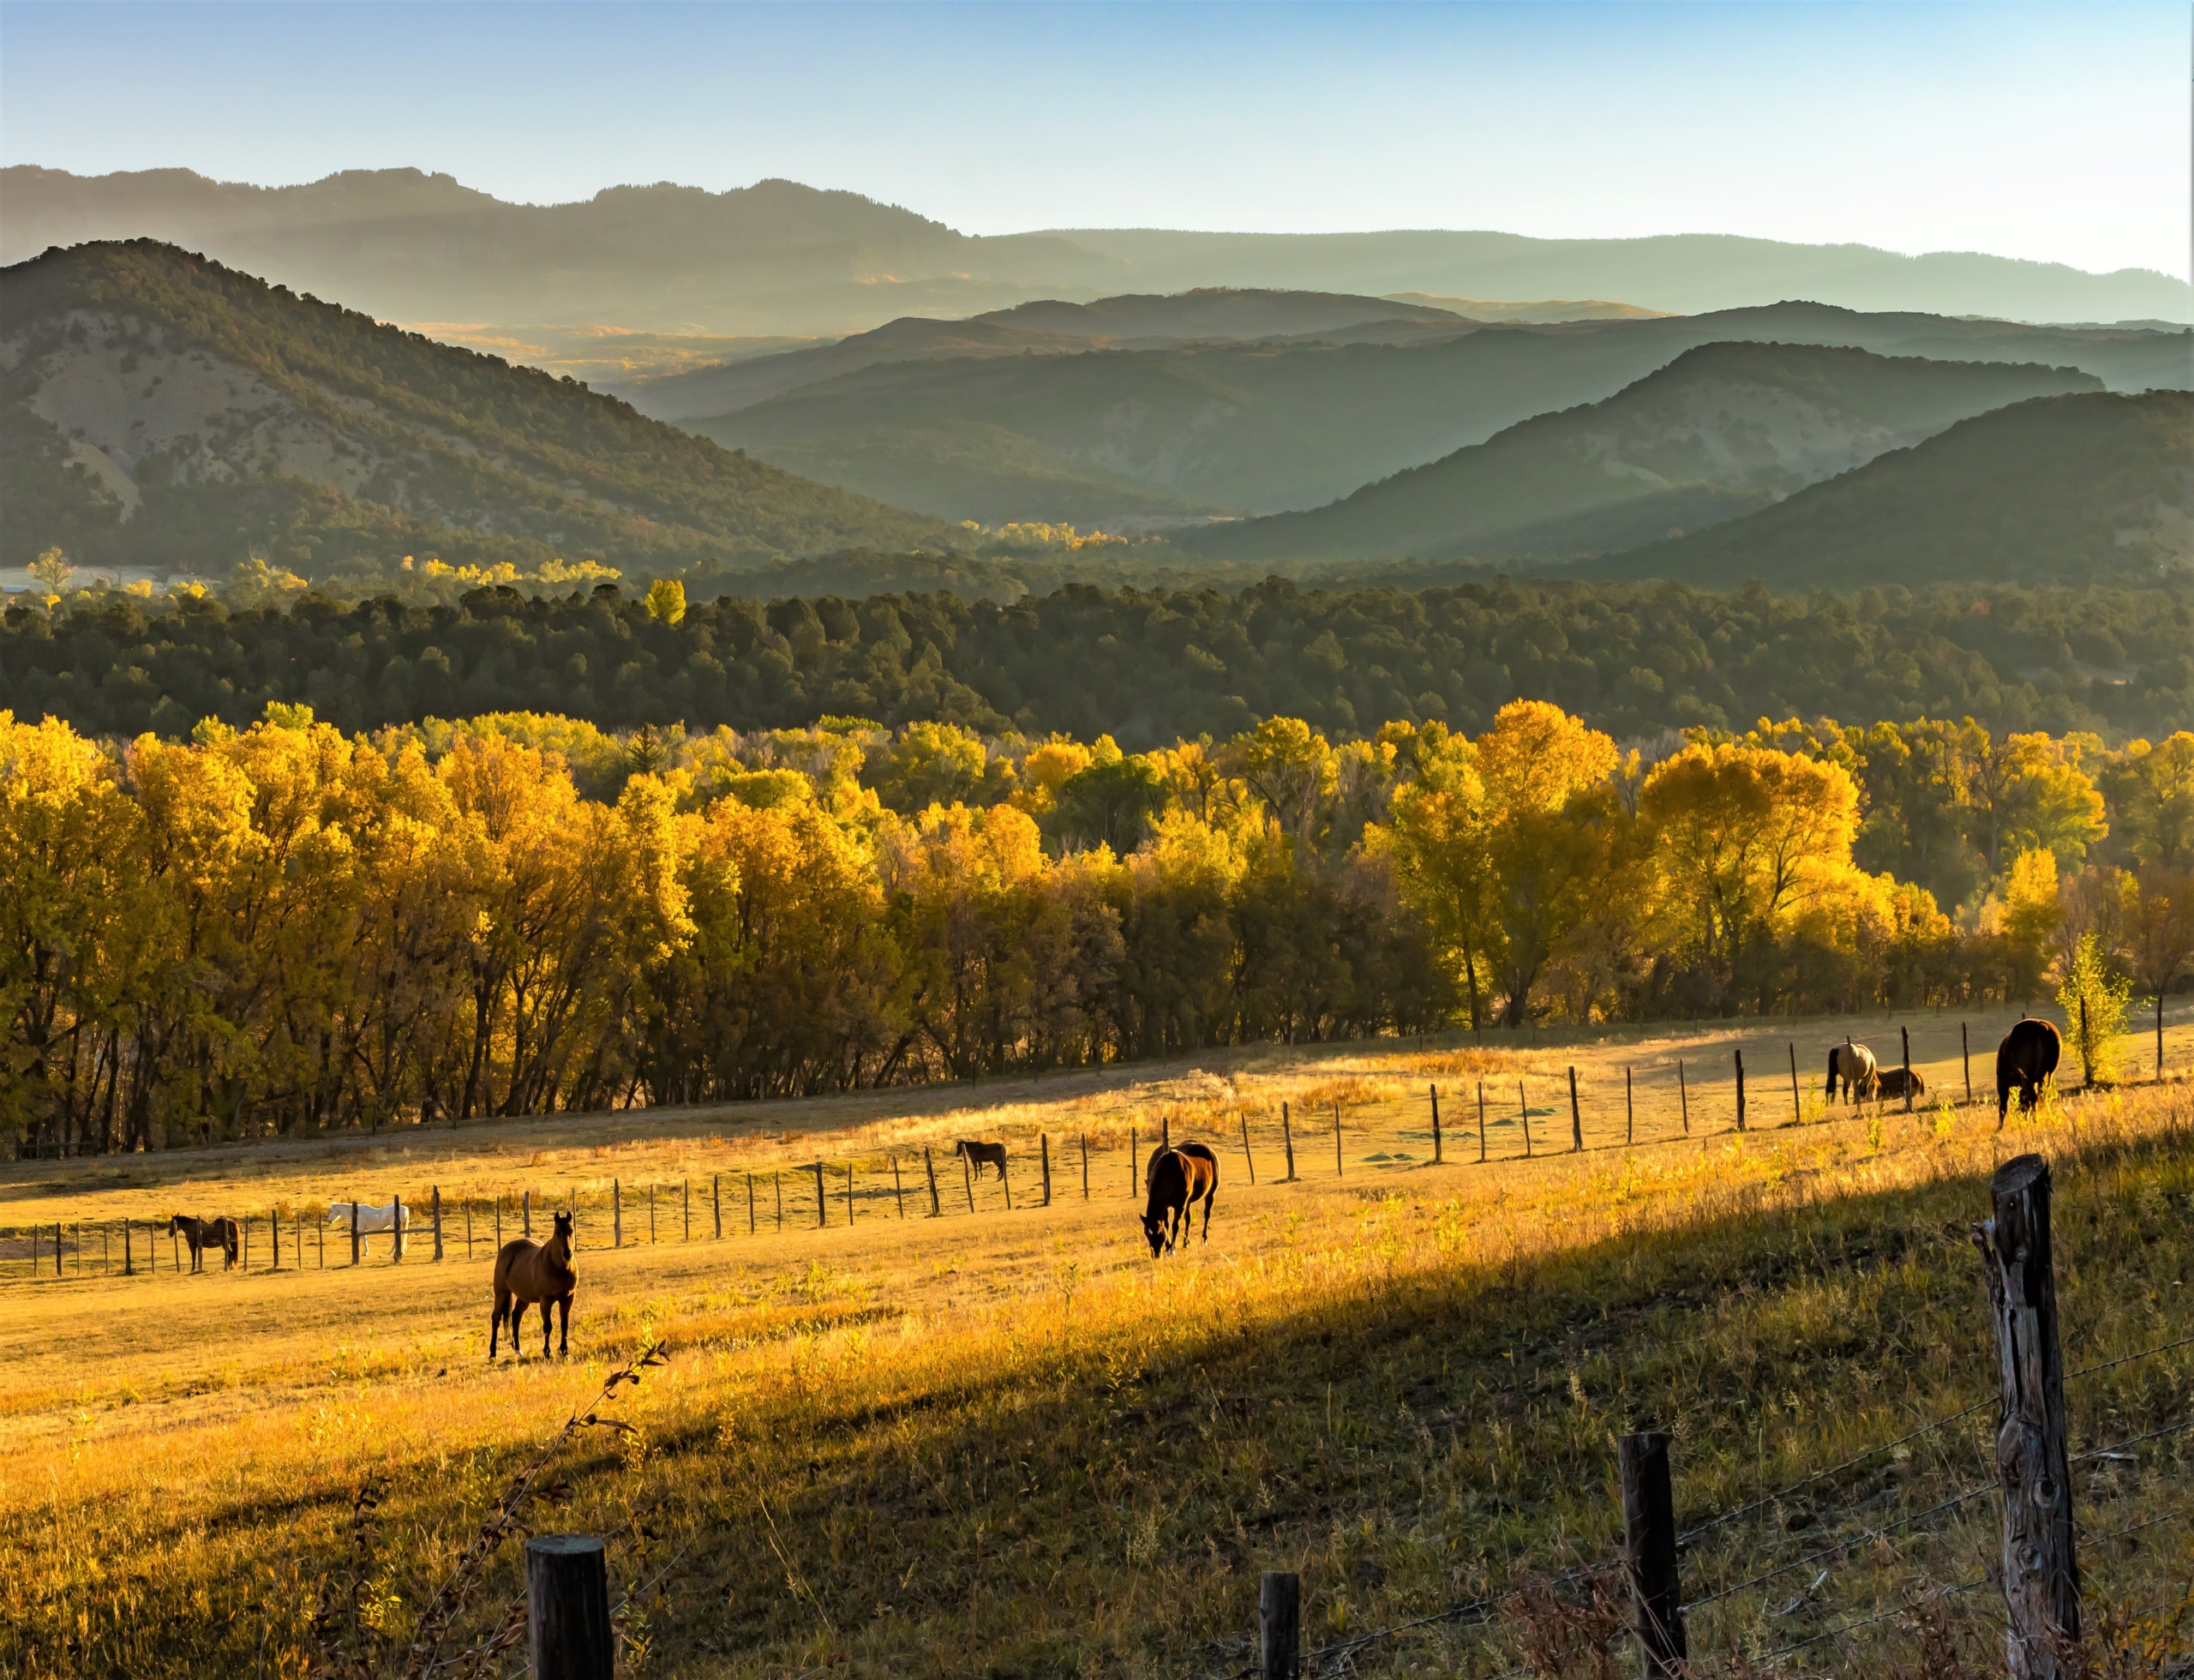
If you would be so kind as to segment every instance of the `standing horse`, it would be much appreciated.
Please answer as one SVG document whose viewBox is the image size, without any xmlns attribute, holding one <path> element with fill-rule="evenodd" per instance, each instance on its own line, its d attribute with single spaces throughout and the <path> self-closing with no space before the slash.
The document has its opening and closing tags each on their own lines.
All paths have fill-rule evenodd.
<svg viewBox="0 0 2194 1680">
<path fill-rule="evenodd" d="M 497 1355 L 497 1330 L 507 1321 L 514 1350 L 521 1354 L 520 1328 L 527 1305 L 540 1305 L 543 1337 L 543 1358 L 549 1353 L 552 1305 L 560 1310 L 561 1338 L 559 1356 L 567 1356 L 569 1311 L 577 1275 L 572 1264 L 572 1218 L 568 1210 L 555 1213 L 553 1234 L 544 1245 L 520 1237 L 504 1245 L 496 1256 L 493 1279 L 494 1308 L 491 1322 L 490 1361 Z"/>
<path fill-rule="evenodd" d="M 385 1207 L 345 1202 L 330 1203 L 327 1223 L 331 1227 L 351 1227 L 354 1204 L 357 1216 L 357 1230 L 361 1237 L 361 1257 L 369 1255 L 371 1234 L 393 1234 L 393 1256 L 399 1261 L 406 1252 L 406 1236 L 412 1210 L 398 1200 Z"/>
<path fill-rule="evenodd" d="M 985 1164 L 995 1167 L 1002 1180 L 1006 1177 L 1007 1151 L 1003 1142 L 982 1142 L 959 1140 L 956 1143 L 956 1154 L 968 1158 L 972 1164 L 974 1178 L 979 1181 Z"/>
<path fill-rule="evenodd" d="M 202 1271 L 202 1251 L 208 1246 L 219 1246 L 224 1254 L 225 1271 L 237 1263 L 240 1238 L 239 1228 L 235 1220 L 224 1216 L 206 1220 L 175 1213 L 171 1219 L 171 1235 L 181 1233 L 191 1251 L 193 1273 Z"/>
<path fill-rule="evenodd" d="M 2011 1089 L 2018 1089 L 2022 1111 L 2033 1109 L 2039 1100 L 2042 1085 L 2053 1077 L 2061 1059 L 2061 1035 L 2052 1022 L 2035 1018 L 2025 1018 L 2014 1024 L 1999 1044 L 1996 1065 L 1999 1126 L 2007 1113 Z"/>
<path fill-rule="evenodd" d="M 1847 1041 L 1829 1052 L 1825 1097 L 1832 1101 L 1837 1099 L 1839 1077 L 1843 1083 L 1843 1094 L 1847 1101 L 1862 1101 L 1878 1094 L 1879 1076 L 1876 1058 L 1868 1047 Z"/>
<path fill-rule="evenodd" d="M 1219 1166 L 1215 1154 L 1208 1145 L 1192 1142 L 1158 1150 L 1147 1168 L 1148 1203 L 1142 1222 L 1154 1259 L 1163 1251 L 1171 1252 L 1186 1233 L 1194 1205 L 1200 1200 L 1203 1205 L 1202 1240 L 1208 1242 L 1208 1225 L 1219 1179 Z"/>
</svg>

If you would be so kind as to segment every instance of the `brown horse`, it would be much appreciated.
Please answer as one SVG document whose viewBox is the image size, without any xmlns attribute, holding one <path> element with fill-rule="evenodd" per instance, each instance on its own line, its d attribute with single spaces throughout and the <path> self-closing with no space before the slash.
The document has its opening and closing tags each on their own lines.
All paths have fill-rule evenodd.
<svg viewBox="0 0 2194 1680">
<path fill-rule="evenodd" d="M 972 1163 L 974 1177 L 980 1180 L 985 1165 L 995 1167 L 1002 1180 L 1007 1174 L 1007 1147 L 1001 1142 L 984 1142 L 958 1140 L 956 1144 L 956 1154 L 964 1156 Z"/>
<path fill-rule="evenodd" d="M 2052 1022 L 2027 1017 L 2014 1024 L 1999 1043 L 1996 1066 L 1999 1125 L 2007 1113 L 2011 1093 L 2015 1087 L 2019 1090 L 2022 1110 L 2032 1109 L 2039 1100 L 2041 1087 L 2053 1074 L 2061 1059 L 2061 1035 Z"/>
<path fill-rule="evenodd" d="M 171 1235 L 180 1233 L 191 1251 L 193 1272 L 202 1271 L 202 1251 L 207 1247 L 219 1247 L 225 1257 L 225 1271 L 237 1263 L 240 1239 L 239 1228 L 235 1220 L 225 1216 L 205 1220 L 175 1213 L 171 1219 Z"/>
<path fill-rule="evenodd" d="M 1170 1148 L 1160 1148 L 1146 1169 L 1148 1196 L 1142 1224 L 1154 1258 L 1175 1249 L 1178 1240 L 1185 1236 L 1194 1205 L 1200 1200 L 1203 1205 L 1202 1239 L 1208 1244 L 1209 1221 L 1219 1179 L 1218 1160 L 1210 1147 L 1193 1141 Z"/>
<path fill-rule="evenodd" d="M 543 1324 L 544 1359 L 549 1352 L 552 1305 L 560 1309 L 561 1337 L 559 1355 L 568 1355 L 569 1311 L 576 1278 L 571 1262 L 572 1244 L 572 1215 L 566 1211 L 555 1213 L 553 1235 L 543 1245 L 522 1237 L 505 1244 L 496 1256 L 493 1281 L 495 1302 L 491 1327 L 490 1360 L 496 1357 L 498 1329 L 507 1320 L 514 1349 L 521 1353 L 520 1329 L 527 1305 L 539 1304 Z"/>
<path fill-rule="evenodd" d="M 1902 1100 L 1906 1095 L 1909 1085 L 1910 1097 L 1916 1102 L 1925 1096 L 1927 1087 L 1922 1076 L 1916 1071 L 1901 1067 L 1882 1069 L 1878 1077 L 1876 1095 L 1882 1101 Z"/>
</svg>

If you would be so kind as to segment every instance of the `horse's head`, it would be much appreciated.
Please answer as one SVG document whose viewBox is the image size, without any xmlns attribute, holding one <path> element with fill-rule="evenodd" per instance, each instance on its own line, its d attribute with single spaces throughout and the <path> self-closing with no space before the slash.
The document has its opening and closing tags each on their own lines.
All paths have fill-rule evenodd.
<svg viewBox="0 0 2194 1680">
<path fill-rule="evenodd" d="M 572 1215 L 568 1211 L 557 1211 L 554 1216 L 554 1226 L 551 1242 L 561 1244 L 567 1251 L 572 1245 L 574 1228 Z"/>
<path fill-rule="evenodd" d="M 1147 1213 L 1142 1219 L 1143 1228 L 1154 1258 L 1158 1257 L 1162 1251 L 1167 1227 L 1167 1218 L 1163 1213 L 1153 1214 Z"/>
</svg>

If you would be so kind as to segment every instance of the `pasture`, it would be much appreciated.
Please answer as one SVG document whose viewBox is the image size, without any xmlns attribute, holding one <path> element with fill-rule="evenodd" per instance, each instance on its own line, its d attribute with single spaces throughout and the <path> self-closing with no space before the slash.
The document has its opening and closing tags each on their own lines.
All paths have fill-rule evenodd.
<svg viewBox="0 0 2194 1680">
<path fill-rule="evenodd" d="M 0 1214 L 0 1531 L 17 1566 L 0 1668 L 26 1675 L 299 1674 L 333 1645 L 395 1674 L 419 1612 L 508 1482 L 622 1360 L 658 1341 L 669 1356 L 554 1458 L 531 1527 L 607 1535 L 633 1671 L 671 1675 L 1202 1675 L 1244 1666 L 1260 1568 L 1303 1572 L 1307 1645 L 1334 1644 L 1613 1555 L 1612 1435 L 1651 1423 L 1674 1431 L 1679 1522 L 1723 1513 L 1993 1395 L 1995 1359 L 1968 1229 L 2000 1160 L 2038 1149 L 2054 1164 L 2065 1365 L 2075 1371 L 2193 1335 L 2194 1087 L 2173 1082 L 2061 1098 L 1996 1131 L 1990 1053 L 2009 1017 L 1970 1017 L 1976 1106 L 1963 1107 L 1957 1022 L 1933 1017 L 1257 1049 L 996 1083 L 9 1167 Z M 1834 1629 L 1783 1671 L 1895 1673 L 1930 1637 L 1985 1657 L 1993 1624 L 1986 1590 L 1859 1624 L 1986 1567 L 1997 1520 L 1987 1498 L 1908 1523 L 1989 1473 L 1987 1407 L 1702 1535 L 1682 1561 L 1695 1653 L 1765 1654 Z M 2077 1475 L 2083 1557 L 2093 1603 L 2155 1622 L 2183 1607 L 2194 1545 L 2194 1348 L 2096 1371 L 2070 1394 Z M 493 1221 L 513 1235 L 526 1205 L 576 1210 L 579 1281 L 568 1361 L 487 1357 Z M 1222 1167 L 1211 1240 L 1154 1263 L 1142 1237 L 1136 1161 L 1161 1127 L 1212 1143 Z M 258 1220 L 249 1269 L 191 1275 L 81 1237 L 33 1275 L 27 1230 L 144 1228 L 177 1210 Z M 1357 1674 L 1496 1673 L 1550 1648 L 1513 1609 L 1433 1623 L 1353 1653 Z M 1825 1106 L 1825 1051 L 1851 1029 L 1894 1065 L 1903 1026 L 1931 1094 L 1910 1113 Z M 381 1241 L 361 1266 L 318 1212 L 341 1199 L 422 1206 L 441 1195 L 445 1260 L 417 1225 L 401 1264 Z M 517 1581 L 507 1548 L 461 1620 L 451 1651 L 493 1638 Z M 1006 1142 L 1012 1177 L 974 1185 L 949 1152 L 959 1136 Z M 1849 1539 L 1833 1558 L 1704 1603 L 1765 1569 Z M 2194 1015 L 2169 1020 L 2167 1064 L 2194 1061 Z M 1748 1071 L 1748 1131 L 1733 1132 L 1735 1050 Z M 1438 1083 L 1445 1163 L 1434 1167 L 1428 1085 Z M 267 1215 L 281 1220 L 284 1269 L 267 1270 Z M 523 1653 L 502 1650 L 464 1672 L 514 1674 Z M 924 1149 L 938 1168 L 942 1216 L 932 1218 Z M 1586 1150 L 1571 1154 L 1570 1067 Z"/>
</svg>

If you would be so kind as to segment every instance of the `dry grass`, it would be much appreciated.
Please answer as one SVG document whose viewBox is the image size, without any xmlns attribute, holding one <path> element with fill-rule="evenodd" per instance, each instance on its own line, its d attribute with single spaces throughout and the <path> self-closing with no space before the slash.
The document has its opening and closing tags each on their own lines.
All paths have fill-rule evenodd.
<svg viewBox="0 0 2194 1680">
<path fill-rule="evenodd" d="M 727 1239 L 604 1249 L 590 1211 L 572 1362 L 485 1363 L 485 1259 L 279 1272 L 11 1283 L 0 1293 L 0 1532 L 17 1563 L 0 1670 L 29 1675 L 299 1672 L 322 1585 L 348 1569 L 353 1493 L 385 1477 L 359 1594 L 366 1624 L 399 1637 L 507 1478 L 644 1337 L 667 1337 L 674 1355 L 623 1407 L 637 1433 L 568 1449 L 556 1469 L 565 1503 L 538 1522 L 608 1533 L 620 1582 L 672 1566 L 660 1605 L 636 1607 L 627 1631 L 644 1674 L 1162 1674 L 1240 1668 L 1259 1568 L 1302 1570 L 1309 1639 L 1325 1643 L 1608 1555 L 1616 1536 L 1610 1437 L 1648 1422 L 1675 1431 L 1680 1521 L 1727 1509 L 1986 1395 L 1994 1378 L 1975 1262 L 1963 1236 L 1999 1159 L 2038 1148 L 2057 1164 L 2062 1310 L 2071 1367 L 2194 1334 L 2188 1269 L 2194 1151 L 2184 1087 L 2068 1101 L 1999 1136 L 1989 1108 L 1835 1118 L 1781 1131 L 1755 1089 L 1751 1135 L 1727 1134 L 1729 1035 L 1633 1035 L 1581 1044 L 1346 1046 L 944 1093 L 686 1114 L 574 1118 L 394 1141 L 17 1167 L 7 1195 L 36 1218 L 144 1217 L 176 1199 L 309 1207 L 369 1179 L 452 1201 L 530 1183 L 563 1194 L 814 1159 L 871 1162 L 962 1134 L 1092 1138 L 1094 1199 L 1062 1170 L 1048 1209 L 1017 1165 L 1014 1215 L 986 1188 L 979 1217 L 896 1220 L 887 1191 L 863 1192 L 860 1222 Z M 1694 1650 L 1760 1653 L 1974 1574 L 1993 1551 L 1993 1513 L 1982 1501 L 1862 1545 L 1694 1613 Z M 1704 1537 L 1683 1561 L 1689 1599 L 1927 1507 L 1987 1473 L 1985 1413 Z M 1125 1135 L 1160 1115 L 1233 1147 L 1210 1245 L 1154 1266 L 1134 1221 Z M 2075 1452 L 2194 1418 L 2194 1350 L 2179 1350 L 2073 1385 Z M 2194 1509 L 2187 1436 L 2076 1469 L 2083 1533 Z M 1513 1614 L 1364 1647 L 1356 1673 L 1490 1672 L 1515 1660 L 1530 1626 Z M 1568 1131 L 1567 1066 L 1579 1067 L 1589 1152 L 1520 1161 L 1514 1122 L 1474 1164 L 1479 1058 Z M 2138 1611 L 2194 1562 L 2183 1521 L 2087 1551 L 2090 1593 Z M 1800 1672 L 1915 1661 L 1921 1634 L 1894 1617 L 1807 1650 Z M 1986 1591 L 1950 1600 L 1932 1637 L 1984 1649 Z M 1663 1069 L 1713 1067 L 1684 1142 Z M 1619 1147 L 1621 1069 L 1652 1086 L 1635 1149 Z M 1915 1059 L 1956 1071 L 1956 1023 L 1914 1023 Z M 1280 1101 L 1296 1113 L 1299 1183 L 1275 1185 Z M 1449 1165 L 1429 1167 L 1427 1079 L 1442 1082 Z M 1346 1177 L 1307 1120 L 1341 1101 Z M 1747 1064 L 1769 1062 L 1791 1033 L 1783 1023 L 1747 1035 Z M 513 1590 L 506 1557 L 483 1595 L 484 1629 Z M 1244 1183 L 1238 1131 L 1248 1115 L 1262 1182 Z"/>
</svg>

